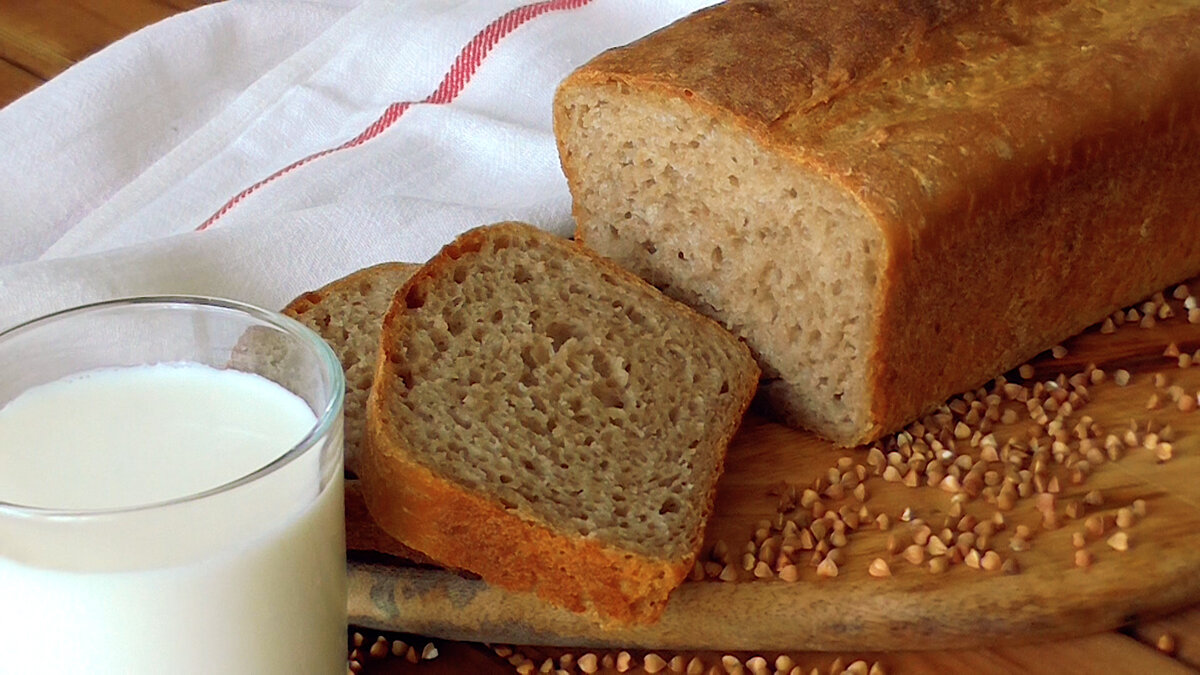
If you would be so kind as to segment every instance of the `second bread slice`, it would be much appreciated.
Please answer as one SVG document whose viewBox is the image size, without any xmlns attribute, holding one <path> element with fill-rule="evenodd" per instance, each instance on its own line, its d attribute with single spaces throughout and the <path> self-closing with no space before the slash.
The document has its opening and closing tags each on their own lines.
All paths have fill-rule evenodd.
<svg viewBox="0 0 1200 675">
<path fill-rule="evenodd" d="M 759 373 L 746 347 L 713 322 L 670 300 L 626 271 L 570 242 L 521 224 L 504 224 L 470 231 L 448 246 L 400 289 L 384 322 L 380 356 L 368 409 L 368 440 L 363 473 L 364 493 L 373 518 L 393 536 L 442 563 L 479 573 L 490 584 L 535 593 L 545 600 L 611 622 L 649 622 L 661 613 L 668 595 L 688 574 L 701 542 L 727 446 L 755 390 Z"/>
<path fill-rule="evenodd" d="M 373 378 L 382 319 L 395 293 L 420 266 L 408 263 L 388 262 L 359 270 L 328 284 L 317 290 L 304 293 L 288 304 L 281 312 L 299 321 L 322 337 L 334 350 L 343 366 L 346 383 L 344 414 L 345 451 L 345 467 L 348 477 L 355 477 L 359 470 L 358 464 L 365 433 L 366 404 Z"/>
</svg>

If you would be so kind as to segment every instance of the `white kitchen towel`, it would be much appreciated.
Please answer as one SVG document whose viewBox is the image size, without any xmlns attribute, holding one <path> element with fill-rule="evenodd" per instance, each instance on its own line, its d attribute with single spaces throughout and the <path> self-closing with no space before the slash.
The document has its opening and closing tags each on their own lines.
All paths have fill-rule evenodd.
<svg viewBox="0 0 1200 675">
<path fill-rule="evenodd" d="M 323 0 L 231 0 L 170 18 L 115 43 L 0 111 L 0 330 L 57 309 L 99 300 L 147 294 L 180 293 L 228 297 L 276 309 L 295 295 L 361 267 L 385 260 L 424 261 L 459 232 L 489 222 L 517 218 L 564 235 L 571 230 L 570 200 L 550 129 L 553 88 L 566 74 L 606 48 L 631 41 L 709 3 L 696 0 Z"/>
</svg>

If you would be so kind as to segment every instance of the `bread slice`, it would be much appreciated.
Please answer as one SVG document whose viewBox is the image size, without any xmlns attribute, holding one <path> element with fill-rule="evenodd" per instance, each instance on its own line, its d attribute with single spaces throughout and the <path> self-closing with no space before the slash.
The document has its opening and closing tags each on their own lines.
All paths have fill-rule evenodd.
<svg viewBox="0 0 1200 675">
<path fill-rule="evenodd" d="M 610 623 L 647 622 L 659 616 L 670 592 L 687 576 L 701 542 L 727 447 L 756 388 L 759 372 L 746 347 L 714 322 L 669 299 L 627 271 L 581 247 L 524 224 L 508 223 L 471 230 L 447 246 L 403 286 L 385 319 L 378 366 L 368 408 L 368 443 L 361 476 L 368 508 L 381 528 L 440 563 L 476 572 L 488 583 L 515 590 L 533 591 L 547 601 Z"/>
<path fill-rule="evenodd" d="M 1200 271 L 1200 8 L 1197 2 L 921 2 L 733 0 L 692 15 L 629 46 L 604 53 L 568 77 L 557 92 L 554 113 L 561 160 L 573 197 L 578 239 L 722 323 L 746 340 L 764 368 L 763 391 L 786 420 L 845 444 L 870 441 L 1032 357 L 1126 304 Z"/>
<path fill-rule="evenodd" d="M 304 293 L 289 303 L 281 312 L 299 321 L 321 336 L 334 350 L 341 362 L 345 373 L 346 387 L 344 408 L 345 468 L 350 477 L 356 477 L 366 425 L 366 406 L 368 394 L 373 382 L 381 326 L 394 294 L 420 266 L 415 264 L 389 262 L 362 269 L 328 284 L 317 290 Z"/>
</svg>

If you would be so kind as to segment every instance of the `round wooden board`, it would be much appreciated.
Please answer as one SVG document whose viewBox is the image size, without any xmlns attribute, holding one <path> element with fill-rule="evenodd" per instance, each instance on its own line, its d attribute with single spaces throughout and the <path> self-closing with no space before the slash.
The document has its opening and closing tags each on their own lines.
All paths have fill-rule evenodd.
<svg viewBox="0 0 1200 675">
<path fill-rule="evenodd" d="M 1088 386 L 1090 401 L 1066 418 L 1068 430 L 1088 415 L 1109 434 L 1123 435 L 1132 423 L 1172 428 L 1174 458 L 1161 463 L 1150 449 L 1133 448 L 1117 461 L 1104 461 L 1078 486 L 1064 466 L 1052 465 L 1062 490 L 1055 496 L 1061 527 L 1046 530 L 1033 497 L 1022 499 L 1005 516 L 1006 528 L 991 537 L 990 549 L 1019 563 L 1019 574 L 979 570 L 958 562 L 939 575 L 886 551 L 889 534 L 909 544 L 914 525 L 900 521 L 905 509 L 939 532 L 951 509 L 951 493 L 928 485 L 914 488 L 870 474 L 864 482 L 869 512 L 888 514 L 894 525 L 882 532 L 872 522 L 848 533 L 845 561 L 834 578 L 819 577 L 806 555 L 797 555 L 799 580 L 759 579 L 741 569 L 741 555 L 761 519 L 777 520 L 780 481 L 806 488 L 844 457 L 866 466 L 866 449 L 839 449 L 811 435 L 750 415 L 730 448 L 704 550 L 706 556 L 717 541 L 724 541 L 739 580 L 686 581 L 673 595 L 662 620 L 652 625 L 610 628 L 544 604 L 531 595 L 507 592 L 444 570 L 411 566 L 371 553 L 351 552 L 351 622 L 365 626 L 457 639 L 497 643 L 669 649 L 780 650 L 887 650 L 954 648 L 1046 640 L 1098 632 L 1200 601 L 1200 412 L 1182 413 L 1153 379 L 1159 372 L 1194 398 L 1200 388 L 1200 364 L 1184 369 L 1162 353 L 1171 342 L 1191 354 L 1200 348 L 1200 325 L 1187 324 L 1181 302 L 1171 301 L 1177 316 L 1148 329 L 1128 324 L 1109 335 L 1094 328 L 1064 344 L 1069 352 L 1064 358 L 1040 357 L 1030 383 L 1078 373 L 1092 363 L 1110 375 L 1101 383 Z M 1102 505 L 1086 507 L 1086 515 L 1112 515 L 1138 498 L 1146 501 L 1147 515 L 1128 528 L 1129 550 L 1116 551 L 1105 542 L 1116 526 L 1100 537 L 1087 536 L 1085 548 L 1095 559 L 1089 567 L 1076 567 L 1072 535 L 1084 531 L 1083 517 L 1068 518 L 1064 507 L 1095 489 L 1103 498 Z M 351 549 L 392 552 L 386 536 L 374 531 L 352 488 L 347 519 Z M 1001 443 L 1012 434 L 1027 439 L 1031 422 L 1025 404 L 1006 400 L 1002 406 L 1020 412 L 1017 423 L 996 425 L 994 432 Z M 981 497 L 964 503 L 964 513 L 991 520 L 998 507 Z M 1009 543 L 1018 523 L 1033 529 L 1030 549 L 1014 553 Z M 888 561 L 892 576 L 876 579 L 866 571 L 876 557 Z M 827 507 L 862 506 L 851 494 L 840 500 L 823 499 Z M 1128 386 L 1118 386 L 1111 375 L 1120 367 L 1134 375 Z M 980 450 L 960 441 L 957 452 L 978 457 Z M 1148 411 L 1147 402 L 1157 390 L 1163 407 Z"/>
</svg>

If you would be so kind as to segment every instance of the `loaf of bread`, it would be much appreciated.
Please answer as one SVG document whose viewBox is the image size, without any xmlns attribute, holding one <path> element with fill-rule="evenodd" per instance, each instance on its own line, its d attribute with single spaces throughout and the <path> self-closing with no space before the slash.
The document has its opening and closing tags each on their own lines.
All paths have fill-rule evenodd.
<svg viewBox="0 0 1200 675">
<path fill-rule="evenodd" d="M 958 392 L 974 387 L 1175 280 L 1200 272 L 1200 2 L 1187 1 L 943 0 L 932 2 L 734 0 L 693 15 L 626 47 L 606 52 L 568 77 L 557 92 L 554 115 L 561 160 L 574 200 L 577 238 L 745 337 L 764 370 L 763 392 L 785 420 L 845 444 L 869 441 L 901 426 Z"/>
<path fill-rule="evenodd" d="M 301 294 L 284 308 L 283 313 L 301 322 L 318 334 L 331 346 L 341 361 L 346 381 L 344 405 L 345 465 L 348 476 L 356 477 L 366 423 L 366 402 L 373 380 L 382 321 L 395 293 L 419 266 L 397 262 L 380 264 L 354 272 L 319 289 Z"/>
<path fill-rule="evenodd" d="M 532 591 L 548 601 L 608 623 L 646 622 L 660 615 L 669 593 L 688 575 L 700 544 L 728 443 L 756 389 L 759 372 L 747 348 L 719 325 L 666 297 L 634 275 L 574 243 L 521 224 L 501 224 L 471 231 L 447 246 L 402 287 L 384 321 L 378 365 L 368 409 L 368 439 L 361 475 L 367 507 L 383 530 L 440 563 L 478 573 L 488 583 L 515 590 Z"/>
</svg>

